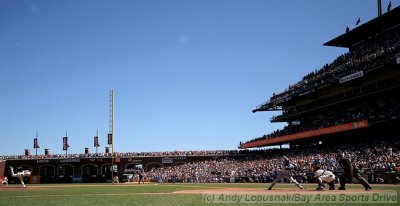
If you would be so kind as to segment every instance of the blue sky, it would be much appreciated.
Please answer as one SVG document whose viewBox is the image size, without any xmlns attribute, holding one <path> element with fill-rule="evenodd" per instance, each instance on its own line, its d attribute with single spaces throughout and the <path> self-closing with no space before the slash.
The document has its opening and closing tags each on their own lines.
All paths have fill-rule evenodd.
<svg viewBox="0 0 400 206">
<path fill-rule="evenodd" d="M 350 0 L 324 1 L 314 0 L 292 1 L 266 0 L 106 0 L 0 0 L 0 78 L 1 98 L 0 104 L 1 122 L 0 155 L 22 154 L 26 147 L 34 154 L 33 139 L 38 131 L 40 148 L 37 154 L 43 154 L 46 147 L 54 154 L 66 153 L 62 150 L 62 139 L 67 129 L 70 147 L 67 153 L 83 153 L 86 146 L 94 153 L 93 138 L 99 130 L 100 146 L 99 151 L 104 151 L 109 125 L 109 90 L 115 89 L 115 151 L 124 152 L 192 150 L 236 149 L 240 141 L 245 141 L 282 128 L 283 124 L 270 123 L 269 118 L 276 113 L 264 112 L 252 114 L 251 110 L 271 97 L 272 93 L 282 91 L 306 74 L 323 66 L 347 50 L 342 48 L 326 47 L 322 44 L 344 32 L 347 24 L 352 29 L 360 16 L 362 23 L 377 17 L 377 0 Z M 382 0 L 384 12 L 389 1 Z M 392 1 L 393 8 L 399 5 L 399 1 Z"/>
</svg>

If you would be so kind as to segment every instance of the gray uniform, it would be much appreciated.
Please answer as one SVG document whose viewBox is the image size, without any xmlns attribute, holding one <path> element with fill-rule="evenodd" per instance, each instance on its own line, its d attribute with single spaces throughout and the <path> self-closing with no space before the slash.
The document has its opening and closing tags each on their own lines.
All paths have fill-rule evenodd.
<svg viewBox="0 0 400 206">
<path fill-rule="evenodd" d="M 298 188 L 303 189 L 303 188 L 292 176 L 292 170 L 294 170 L 295 164 L 292 162 L 286 157 L 284 157 L 283 166 L 282 164 L 282 169 L 277 177 L 271 184 L 268 189 L 271 190 L 275 184 L 283 178 L 285 178 L 289 180 L 289 181 L 294 183 Z"/>
</svg>

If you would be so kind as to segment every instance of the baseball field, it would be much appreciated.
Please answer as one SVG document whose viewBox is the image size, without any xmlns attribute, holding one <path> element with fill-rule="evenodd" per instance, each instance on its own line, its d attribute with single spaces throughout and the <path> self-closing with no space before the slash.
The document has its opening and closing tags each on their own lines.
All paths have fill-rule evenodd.
<svg viewBox="0 0 400 206">
<path fill-rule="evenodd" d="M 267 190 L 267 184 L 248 184 L 244 183 L 236 184 L 229 183 L 209 184 L 161 184 L 149 183 L 140 185 L 132 183 L 124 184 L 68 184 L 28 185 L 27 188 L 22 188 L 18 185 L 0 186 L 0 205 L 9 206 L 23 205 L 36 206 L 56 205 L 61 206 L 94 205 L 120 206 L 131 205 L 169 205 L 173 206 L 182 205 L 280 205 L 308 205 L 312 203 L 320 205 L 341 205 L 352 203 L 351 205 L 399 205 L 399 200 L 400 186 L 396 185 L 373 185 L 374 190 L 368 191 L 364 191 L 361 185 L 356 184 L 348 186 L 346 191 L 333 190 L 315 191 L 316 185 L 312 184 L 305 185 L 305 189 L 301 190 L 290 184 L 278 184 L 271 190 Z"/>
</svg>

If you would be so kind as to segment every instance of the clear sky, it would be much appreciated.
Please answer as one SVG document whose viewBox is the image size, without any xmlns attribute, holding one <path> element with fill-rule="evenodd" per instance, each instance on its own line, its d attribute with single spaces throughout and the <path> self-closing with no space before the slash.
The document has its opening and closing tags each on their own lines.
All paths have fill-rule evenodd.
<svg viewBox="0 0 400 206">
<path fill-rule="evenodd" d="M 109 130 L 109 90 L 115 89 L 115 151 L 125 152 L 192 150 L 237 149 L 239 141 L 246 141 L 282 128 L 283 124 L 269 123 L 270 117 L 279 113 L 261 112 L 254 114 L 250 111 L 270 98 L 273 92 L 280 92 L 300 80 L 302 76 L 321 67 L 348 50 L 342 48 L 326 47 L 321 44 L 345 32 L 346 25 L 353 29 L 358 18 L 364 23 L 377 16 L 377 0 L 340 0 L 332 1 L 310 0 L 295 1 L 267 0 L 0 0 L 0 116 L 0 155 L 22 154 L 27 147 L 34 154 L 33 139 L 38 131 L 40 148 L 37 154 L 43 154 L 46 147 L 54 154 L 62 154 L 62 139 L 67 129 L 70 147 L 67 153 L 83 153 L 86 146 L 94 153 L 93 138 L 99 130 L 100 148 L 101 153 L 107 145 L 106 136 Z M 382 0 L 384 13 L 389 1 Z M 400 1 L 392 1 L 393 8 L 399 5 Z"/>
</svg>

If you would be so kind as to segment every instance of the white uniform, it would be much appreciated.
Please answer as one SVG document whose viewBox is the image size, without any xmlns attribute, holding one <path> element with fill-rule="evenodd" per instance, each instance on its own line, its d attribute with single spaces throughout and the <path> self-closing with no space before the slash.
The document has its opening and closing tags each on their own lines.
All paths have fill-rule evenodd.
<svg viewBox="0 0 400 206">
<path fill-rule="evenodd" d="M 336 178 L 336 176 L 330 171 L 325 170 L 321 169 L 319 169 L 315 172 L 315 176 L 317 180 L 318 186 L 317 190 L 323 190 L 325 184 L 326 182 L 329 186 L 329 190 L 333 190 L 335 189 L 334 182 Z"/>
<path fill-rule="evenodd" d="M 1 180 L 2 184 L 6 184 L 8 187 L 8 179 L 9 178 L 5 177 Z"/>
<path fill-rule="evenodd" d="M 323 170 L 324 169 L 320 169 L 315 172 L 315 177 L 320 179 L 323 182 L 330 183 L 334 181 L 335 181 L 336 177 L 331 171 Z"/>
<path fill-rule="evenodd" d="M 31 175 L 31 171 L 27 170 L 23 170 L 22 172 L 19 172 L 15 174 L 13 170 L 13 167 L 10 166 L 10 170 L 12 178 L 13 177 L 17 177 L 20 181 L 23 187 L 25 188 L 26 186 L 24 183 L 23 179 L 26 177 L 29 177 Z"/>
<path fill-rule="evenodd" d="M 118 176 L 114 176 L 112 183 L 120 184 L 119 183 L 119 177 Z"/>
</svg>

